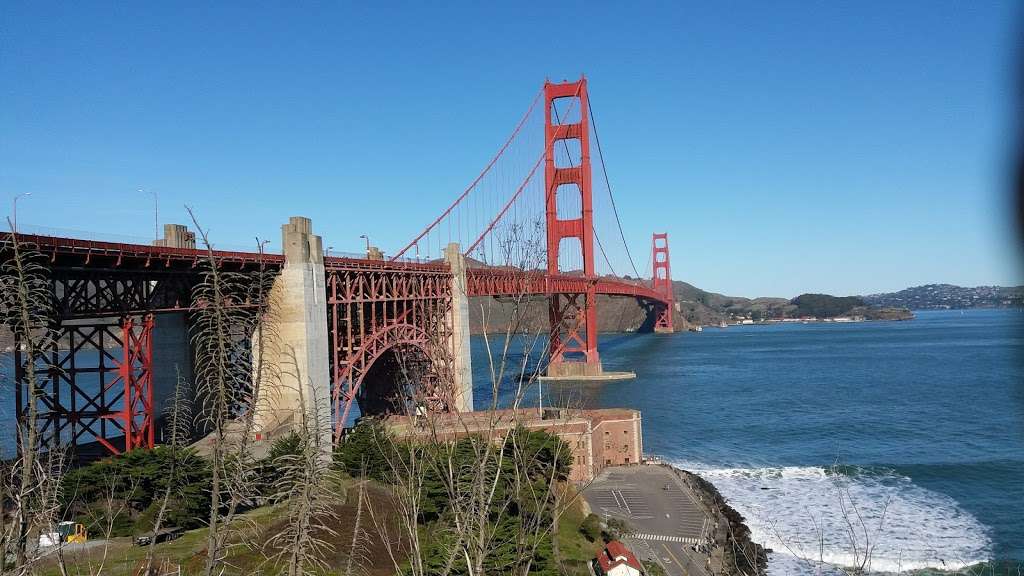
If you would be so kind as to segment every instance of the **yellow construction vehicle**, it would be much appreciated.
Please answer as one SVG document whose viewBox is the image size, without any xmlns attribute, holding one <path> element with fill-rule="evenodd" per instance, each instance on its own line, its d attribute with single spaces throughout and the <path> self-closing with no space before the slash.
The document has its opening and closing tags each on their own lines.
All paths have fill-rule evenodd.
<svg viewBox="0 0 1024 576">
<path fill-rule="evenodd" d="M 63 543 L 83 543 L 87 541 L 87 530 L 83 524 L 67 521 L 59 523 L 55 529 L 48 532 L 41 532 L 39 538 L 39 547 L 51 547 Z"/>
<path fill-rule="evenodd" d="M 84 525 L 80 523 L 66 522 L 62 522 L 58 527 L 58 531 L 63 536 L 65 543 L 82 543 L 86 542 L 88 536 L 87 531 Z M 65 524 L 66 526 L 66 534 L 65 531 Z"/>
</svg>

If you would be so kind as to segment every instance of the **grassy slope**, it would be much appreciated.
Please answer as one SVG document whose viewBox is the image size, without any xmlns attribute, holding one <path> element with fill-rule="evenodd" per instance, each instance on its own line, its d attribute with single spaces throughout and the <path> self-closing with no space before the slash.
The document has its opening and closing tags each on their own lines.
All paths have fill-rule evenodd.
<svg viewBox="0 0 1024 576">
<path fill-rule="evenodd" d="M 154 565 L 159 566 L 162 560 L 174 566 L 181 564 L 183 574 L 201 573 L 206 557 L 206 528 L 187 531 L 179 540 L 157 544 Z M 347 543 L 351 541 L 355 514 L 355 498 L 344 498 L 355 482 L 350 479 L 340 480 L 337 488 L 341 501 L 335 508 L 338 518 L 337 524 L 332 527 L 337 533 L 330 539 L 336 543 L 336 550 L 326 559 L 333 569 L 329 574 L 340 574 L 344 564 Z M 102 574 L 113 576 L 134 576 L 144 561 L 148 548 L 134 546 L 132 537 L 110 539 Z M 237 545 L 229 550 L 225 575 L 252 576 L 259 573 L 276 574 L 282 571 L 267 561 L 264 552 L 256 547 Z M 282 506 L 268 506 L 249 511 L 237 523 L 239 529 L 253 535 L 246 540 L 262 544 L 265 540 L 268 528 L 277 527 L 285 521 Z M 364 528 L 371 534 L 366 548 L 367 564 L 361 573 L 370 576 L 385 576 L 394 572 L 392 563 L 385 546 L 376 535 L 368 516 L 364 511 Z M 85 550 L 65 552 L 65 558 L 71 573 L 96 573 L 104 554 L 103 546 L 95 546 Z M 369 500 L 373 502 L 383 517 L 396 517 L 387 488 L 371 483 L 367 490 Z M 59 576 L 60 572 L 55 559 L 47 559 L 36 573 L 45 576 Z"/>
<path fill-rule="evenodd" d="M 584 503 L 582 497 L 578 497 L 575 501 L 563 514 L 559 522 L 557 536 L 559 553 L 564 574 L 584 576 L 589 574 L 587 563 L 594 558 L 602 546 L 601 542 L 591 542 L 580 532 L 580 527 L 585 517 L 584 510 Z"/>
<path fill-rule="evenodd" d="M 131 537 L 110 539 L 105 558 L 102 545 L 84 550 L 66 552 L 65 558 L 73 573 L 95 573 L 102 560 L 103 574 L 113 576 L 133 576 L 145 559 L 147 548 L 135 546 Z M 588 541 L 579 530 L 585 517 L 582 498 L 576 498 L 575 502 L 567 509 L 560 520 L 557 535 L 559 553 L 565 575 L 588 575 L 587 564 L 600 549 L 601 543 Z M 162 560 L 174 565 L 181 564 L 183 574 L 200 574 L 205 561 L 206 529 L 197 529 L 186 532 L 179 540 L 157 544 L 155 565 L 159 566 Z M 225 575 L 251 576 L 260 572 L 267 574 L 279 573 L 273 565 L 267 565 L 263 552 L 244 546 L 234 546 L 229 553 L 228 566 Z M 350 541 L 352 533 L 351 519 L 355 516 L 354 498 L 350 498 L 336 508 L 339 519 L 334 540 L 339 548 L 327 559 L 333 570 L 327 574 L 340 574 L 344 559 L 345 542 Z M 268 528 L 284 522 L 281 506 L 257 508 L 245 514 L 238 524 L 257 535 L 252 540 L 260 543 L 263 539 L 260 534 Z M 368 552 L 370 569 L 364 572 L 372 576 L 391 574 L 395 571 L 385 549 L 375 536 L 372 526 L 366 525 L 373 541 Z M 379 506 L 387 507 L 387 488 L 371 483 L 367 493 Z M 54 559 L 48 559 L 37 573 L 43 576 L 59 576 L 60 572 Z M 351 489 L 353 481 L 346 478 L 339 487 L 339 492 L 345 494 Z"/>
</svg>

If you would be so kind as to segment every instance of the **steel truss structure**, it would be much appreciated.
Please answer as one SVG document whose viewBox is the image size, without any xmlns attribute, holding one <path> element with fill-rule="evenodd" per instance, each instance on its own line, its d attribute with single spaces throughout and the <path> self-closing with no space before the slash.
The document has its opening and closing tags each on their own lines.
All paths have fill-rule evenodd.
<svg viewBox="0 0 1024 576">
<path fill-rule="evenodd" d="M 193 302 L 193 290 L 207 268 L 209 254 L 203 250 L 94 241 L 35 235 L 18 235 L 23 250 L 41 254 L 48 268 L 54 315 L 52 344 L 34 360 L 41 376 L 34 399 L 43 446 L 70 445 L 87 446 L 88 456 L 122 453 L 140 447 L 153 447 L 155 439 L 155 416 L 153 404 L 153 331 L 158 313 L 191 311 L 203 303 Z M 262 265 L 274 270 L 284 263 L 281 255 L 214 251 L 217 266 L 226 271 L 251 271 Z M 19 342 L 15 347 L 15 412 L 20 423 L 28 417 L 30 400 L 25 376 L 28 359 Z M 0 233 L 0 242 L 9 242 L 9 233 Z"/>
<path fill-rule="evenodd" d="M 378 267 L 365 265 L 365 261 L 345 261 L 337 259 L 327 262 L 328 324 L 333 380 L 333 394 L 336 436 L 340 437 L 353 405 L 358 399 L 364 380 L 376 362 L 389 351 L 401 349 L 417 351 L 430 360 L 428 369 L 422 375 L 425 381 L 423 389 L 417 391 L 417 396 L 429 410 L 447 411 L 452 409 L 455 391 L 451 389 L 450 358 L 452 331 L 452 276 L 449 267 L 437 265 L 421 266 L 398 263 L 390 263 Z"/>
<path fill-rule="evenodd" d="M 152 336 L 154 321 L 152 314 L 142 318 L 126 317 L 119 322 L 106 321 L 61 323 L 47 350 L 41 350 L 37 358 L 28 358 L 17 341 L 15 349 L 17 418 L 20 422 L 29 418 L 30 402 L 35 402 L 37 424 L 43 448 L 96 443 L 112 454 L 119 454 L 137 447 L 152 447 L 154 442 L 152 367 Z M 26 374 L 28 362 L 34 362 L 38 373 L 46 375 L 37 382 L 34 399 L 30 397 Z"/>
<path fill-rule="evenodd" d="M 61 237 L 18 235 L 20 242 L 49 260 L 58 338 L 44 358 L 27 359 L 16 345 L 17 415 L 23 421 L 30 403 L 39 410 L 38 418 L 51 443 L 94 443 L 112 454 L 154 444 L 152 353 L 154 314 L 195 310 L 204 305 L 192 298 L 211 254 L 197 249 L 95 241 Z M 655 235 L 652 244 L 653 280 L 650 284 L 596 276 L 590 150 L 590 118 L 586 78 L 573 83 L 544 83 L 545 139 L 544 164 L 547 265 L 543 272 L 504 268 L 469 268 L 466 272 L 466 296 L 506 296 L 539 295 L 547 299 L 550 324 L 549 369 L 569 363 L 599 368 L 596 303 L 597 294 L 633 297 L 651 304 L 657 331 L 671 331 L 674 309 L 666 234 Z M 452 294 L 454 279 L 448 264 L 325 257 L 326 301 L 336 434 L 346 425 L 353 404 L 366 396 L 366 381 L 376 365 L 385 368 L 396 357 L 416 373 L 419 384 L 412 397 L 417 409 L 454 410 L 452 359 L 454 326 Z M 212 251 L 218 269 L 230 272 L 281 269 L 285 256 L 250 252 Z M 580 242 L 582 275 L 568 274 L 559 269 L 559 251 L 566 238 Z M 45 367 L 46 380 L 32 399 L 26 396 L 25 362 Z M 558 195 L 579 195 L 579 217 L 558 218 Z M 556 166 L 555 148 L 570 143 L 581 152 L 578 165 Z M 570 100 L 580 120 L 553 117 L 555 101 Z M 5 242 L 10 234 L 0 233 L 0 242 Z"/>
</svg>

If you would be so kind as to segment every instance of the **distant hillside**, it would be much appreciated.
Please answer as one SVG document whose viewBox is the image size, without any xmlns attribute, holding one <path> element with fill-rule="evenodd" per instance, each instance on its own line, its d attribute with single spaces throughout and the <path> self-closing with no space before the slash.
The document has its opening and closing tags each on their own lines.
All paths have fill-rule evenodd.
<svg viewBox="0 0 1024 576">
<path fill-rule="evenodd" d="M 867 295 L 862 297 L 868 305 L 891 307 L 902 307 L 910 309 L 948 309 L 979 308 L 1024 307 L 1024 286 L 1008 287 L 990 286 L 964 287 L 948 284 L 930 284 L 905 289 L 898 292 Z"/>
<path fill-rule="evenodd" d="M 913 318 L 912 314 L 905 308 L 870 305 L 857 296 L 838 297 L 821 294 L 805 294 L 791 300 L 771 297 L 749 298 L 724 295 L 703 290 L 683 281 L 674 281 L 673 286 L 677 309 L 673 320 L 677 331 L 693 329 L 698 326 L 716 326 L 722 323 L 734 323 L 750 320 L 754 322 L 809 317 L 824 319 L 846 316 L 875 320 L 904 320 Z M 471 299 L 470 314 L 470 326 L 473 333 L 502 331 L 506 329 L 515 309 L 525 310 L 518 331 L 533 332 L 547 330 L 548 321 L 547 302 L 542 298 L 536 297 L 516 302 L 511 299 L 496 299 L 482 297 Z M 600 332 L 629 332 L 650 330 L 653 319 L 646 308 L 632 298 L 598 296 L 598 328 Z"/>
<path fill-rule="evenodd" d="M 802 294 L 791 301 L 797 308 L 795 313 L 796 317 L 812 317 L 825 318 L 841 316 L 848 314 L 856 307 L 863 307 L 866 303 L 860 298 L 855 296 L 839 297 L 823 294 Z"/>
<path fill-rule="evenodd" d="M 872 305 L 855 296 L 839 297 L 822 294 L 803 294 L 791 300 L 770 297 L 750 298 L 727 296 L 702 290 L 684 282 L 675 281 L 675 293 L 682 316 L 692 325 L 713 325 L 748 320 L 754 321 L 787 319 L 808 317 L 822 319 L 847 316 L 860 317 L 871 320 L 905 320 L 913 317 L 909 311 L 900 307 Z"/>
</svg>

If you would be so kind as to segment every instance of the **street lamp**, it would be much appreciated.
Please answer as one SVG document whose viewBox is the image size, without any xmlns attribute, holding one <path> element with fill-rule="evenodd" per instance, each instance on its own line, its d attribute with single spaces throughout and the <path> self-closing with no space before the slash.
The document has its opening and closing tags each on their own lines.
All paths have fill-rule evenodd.
<svg viewBox="0 0 1024 576">
<path fill-rule="evenodd" d="M 366 253 L 369 254 L 370 250 L 370 241 L 368 237 L 368 235 L 364 234 L 359 236 L 361 237 L 359 238 L 365 239 L 366 247 Z"/>
<path fill-rule="evenodd" d="M 147 192 L 153 196 L 154 204 L 154 240 L 160 240 L 159 229 L 158 206 L 158 194 L 154 191 L 150 190 L 146 191 L 142 189 L 138 189 L 138 192 L 143 193 Z"/>
<path fill-rule="evenodd" d="M 328 246 L 326 250 L 326 256 L 329 257 L 330 257 L 331 250 L 335 247 L 331 246 Z"/>
<path fill-rule="evenodd" d="M 16 195 L 13 199 L 12 218 L 12 223 L 11 223 L 13 231 L 16 232 L 17 230 L 17 202 L 19 198 L 31 196 L 33 194 L 30 192 L 25 192 Z"/>
</svg>

